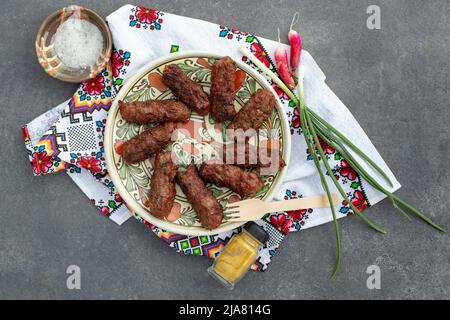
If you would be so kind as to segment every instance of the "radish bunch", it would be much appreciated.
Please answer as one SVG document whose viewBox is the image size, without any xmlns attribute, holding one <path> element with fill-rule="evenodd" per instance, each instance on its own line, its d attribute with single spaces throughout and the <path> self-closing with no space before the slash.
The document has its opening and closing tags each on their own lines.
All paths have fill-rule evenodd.
<svg viewBox="0 0 450 320">
<path fill-rule="evenodd" d="M 275 51 L 275 59 L 277 66 L 279 74 L 282 80 L 291 90 L 295 88 L 297 81 L 296 72 L 299 66 L 302 48 L 302 43 L 301 38 L 298 32 L 293 29 L 297 23 L 299 18 L 299 13 L 295 12 L 288 35 L 288 38 L 290 42 L 290 67 L 289 69 L 288 55 L 287 51 L 281 44 L 279 30 L 278 31 L 278 42 L 279 44 Z"/>
</svg>

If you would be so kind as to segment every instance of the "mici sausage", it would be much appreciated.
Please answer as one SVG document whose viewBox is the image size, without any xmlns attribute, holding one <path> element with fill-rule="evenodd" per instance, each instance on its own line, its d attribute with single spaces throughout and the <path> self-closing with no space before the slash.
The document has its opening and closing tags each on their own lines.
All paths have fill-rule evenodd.
<svg viewBox="0 0 450 320">
<path fill-rule="evenodd" d="M 170 213 L 173 206 L 176 193 L 175 184 L 174 180 L 177 172 L 178 166 L 172 160 L 172 152 L 159 152 L 156 157 L 154 169 L 151 180 L 151 186 L 149 194 L 148 203 L 152 215 L 160 219 L 166 218 Z"/>
<path fill-rule="evenodd" d="M 192 80 L 184 73 L 180 67 L 174 64 L 166 66 L 163 72 L 163 81 L 171 90 L 176 97 L 197 113 L 201 115 L 209 114 L 210 106 L 208 95 L 203 90 L 202 86 Z"/>
<path fill-rule="evenodd" d="M 236 116 L 236 111 L 234 106 L 235 94 L 235 89 L 236 67 L 235 62 L 228 56 L 217 61 L 212 67 L 211 80 L 211 91 L 210 95 L 211 111 L 212 117 L 218 122 L 222 122 L 227 120 L 231 120 Z"/>
<path fill-rule="evenodd" d="M 221 187 L 227 187 L 238 194 L 243 197 L 250 197 L 255 195 L 264 185 L 264 184 L 260 177 L 255 173 L 246 171 L 237 166 L 222 164 L 218 164 L 210 162 L 206 162 L 201 165 L 200 171 L 200 175 L 205 181 Z"/>
<path fill-rule="evenodd" d="M 228 129 L 241 129 L 245 132 L 249 129 L 254 129 L 256 132 L 269 117 L 274 109 L 275 103 L 275 98 L 273 94 L 269 91 L 264 89 L 259 89 L 254 93 L 250 99 L 241 109 L 237 114 L 231 123 L 228 127 Z"/>
<path fill-rule="evenodd" d="M 189 119 L 190 111 L 184 103 L 173 99 L 166 100 L 159 100 L 137 101 L 126 103 L 122 101 L 119 101 L 119 106 L 122 117 L 125 121 L 142 125 L 151 122 L 155 123 L 172 122 L 187 122 Z"/>
<path fill-rule="evenodd" d="M 122 156 L 125 162 L 131 164 L 143 161 L 161 150 L 170 142 L 173 131 L 177 128 L 177 123 L 173 122 L 169 122 L 150 128 L 123 144 L 123 152 Z"/>
<path fill-rule="evenodd" d="M 210 230 L 214 229 L 220 226 L 223 218 L 223 210 L 221 206 L 210 190 L 205 185 L 201 178 L 199 177 L 198 172 L 195 166 L 191 163 L 185 172 L 178 171 L 177 176 L 177 181 L 193 208 L 197 212 L 200 221 L 203 227 Z"/>
</svg>

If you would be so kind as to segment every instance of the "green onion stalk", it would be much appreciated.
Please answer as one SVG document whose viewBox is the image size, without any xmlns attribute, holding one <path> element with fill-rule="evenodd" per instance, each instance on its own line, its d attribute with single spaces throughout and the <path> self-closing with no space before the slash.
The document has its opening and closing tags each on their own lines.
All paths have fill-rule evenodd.
<svg viewBox="0 0 450 320">
<path fill-rule="evenodd" d="M 354 213 L 369 226 L 376 231 L 385 235 L 386 231 L 370 219 L 362 212 L 356 208 L 346 194 L 336 178 L 325 155 L 319 139 L 320 139 L 339 153 L 356 172 L 362 178 L 378 191 L 385 194 L 395 209 L 409 220 L 411 213 L 430 225 L 437 230 L 444 233 L 447 232 L 442 227 L 435 223 L 412 205 L 390 192 L 378 182 L 375 178 L 371 176 L 353 156 L 349 150 L 350 149 L 362 159 L 388 183 L 392 188 L 393 184 L 385 172 L 359 148 L 355 145 L 339 131 L 313 111 L 307 107 L 304 96 L 303 75 L 302 67 L 300 67 L 300 73 L 298 85 L 298 97 L 292 92 L 276 74 L 267 67 L 245 47 L 241 47 L 239 51 L 259 68 L 287 94 L 295 104 L 299 112 L 302 129 L 304 138 L 312 156 L 313 161 L 319 174 L 321 183 L 327 195 L 329 202 L 334 225 L 337 245 L 337 257 L 335 266 L 332 275 L 334 278 L 339 270 L 341 262 L 341 248 L 339 226 L 331 194 L 323 168 L 329 176 L 338 191 Z"/>
</svg>

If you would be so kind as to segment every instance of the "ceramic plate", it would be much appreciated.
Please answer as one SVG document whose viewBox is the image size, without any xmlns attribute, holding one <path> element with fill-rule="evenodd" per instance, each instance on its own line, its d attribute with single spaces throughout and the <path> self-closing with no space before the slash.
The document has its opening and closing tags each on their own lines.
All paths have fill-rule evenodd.
<svg viewBox="0 0 450 320">
<path fill-rule="evenodd" d="M 122 88 L 109 112 L 105 133 L 105 145 L 106 159 L 109 173 L 113 182 L 129 208 L 136 215 L 165 230 L 184 235 L 209 235 L 231 230 L 243 224 L 241 223 L 229 223 L 225 216 L 220 228 L 211 231 L 202 228 L 195 212 L 178 185 L 176 190 L 175 211 L 177 219 L 171 222 L 154 218 L 144 204 L 149 191 L 153 165 L 150 159 L 137 164 L 131 165 L 126 164 L 115 150 L 114 145 L 119 141 L 129 140 L 148 128 L 151 124 L 143 126 L 128 123 L 122 119 L 117 101 L 121 100 L 128 102 L 139 100 L 160 100 L 173 98 L 172 92 L 162 83 L 162 72 L 167 64 L 176 64 L 192 79 L 200 83 L 203 87 L 205 92 L 210 93 L 211 65 L 221 56 L 203 52 L 188 52 L 168 55 L 151 63 L 143 68 Z M 270 135 L 254 137 L 252 143 L 256 145 L 268 145 L 279 148 L 284 159 L 288 162 L 290 154 L 290 133 L 287 119 L 280 102 L 275 92 L 266 80 L 250 67 L 240 61 L 236 61 L 238 69 L 245 78 L 236 95 L 235 106 L 237 111 L 246 103 L 257 89 L 262 88 L 270 90 L 276 98 L 277 104 L 275 109 L 268 120 L 264 123 L 262 129 L 270 129 Z M 216 155 L 211 143 L 227 143 L 226 136 L 223 131 L 224 126 L 220 123 L 215 123 L 210 116 L 201 116 L 195 113 L 191 113 L 190 121 L 186 124 L 178 135 L 177 140 L 166 148 L 173 151 L 183 164 L 193 161 L 198 164 Z M 279 187 L 287 167 L 274 174 L 263 176 L 264 188 L 254 196 L 268 202 L 272 199 Z M 228 203 L 240 200 L 239 196 L 226 188 L 220 188 L 213 185 L 207 185 L 223 207 Z M 201 141 L 193 139 L 195 133 L 202 137 Z"/>
</svg>

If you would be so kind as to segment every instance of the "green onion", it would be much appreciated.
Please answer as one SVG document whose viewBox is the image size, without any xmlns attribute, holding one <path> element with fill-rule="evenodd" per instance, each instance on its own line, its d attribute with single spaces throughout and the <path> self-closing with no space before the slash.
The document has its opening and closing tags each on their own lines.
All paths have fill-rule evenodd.
<svg viewBox="0 0 450 320">
<path fill-rule="evenodd" d="M 336 216 L 335 212 L 334 205 L 328 185 L 325 176 L 320 168 L 320 162 L 316 153 L 315 152 L 311 152 L 315 165 L 318 170 L 322 185 L 325 190 L 326 191 L 331 210 L 335 229 L 335 233 L 337 246 L 337 258 L 335 267 L 331 277 L 335 277 L 339 269 L 342 258 L 341 257 L 341 247 L 339 225 Z M 305 133 L 305 138 L 307 145 L 310 150 L 314 150 L 314 145 L 310 137 L 309 131 L 309 127 L 306 120 L 306 110 L 304 107 L 300 107 L 299 111 L 301 120 L 302 126 L 304 132 L 308 132 L 308 134 Z"/>
<path fill-rule="evenodd" d="M 352 155 L 347 148 L 351 149 L 362 159 L 384 178 L 392 188 L 393 184 L 386 173 L 368 156 L 359 148 L 355 145 L 339 131 L 306 106 L 304 97 L 303 76 L 303 71 L 300 67 L 299 87 L 298 88 L 299 98 L 268 68 L 260 61 L 245 47 L 241 47 L 240 51 L 245 56 L 269 77 L 273 81 L 292 99 L 299 111 L 301 124 L 306 143 L 310 151 L 315 165 L 319 174 L 322 185 L 327 194 L 329 201 L 334 224 L 337 244 L 337 261 L 332 276 L 333 277 L 337 274 L 341 261 L 341 248 L 339 227 L 329 187 L 321 167 L 320 162 L 324 164 L 325 168 L 333 183 L 354 213 L 373 229 L 381 233 L 386 233 L 383 229 L 374 223 L 354 206 L 335 177 L 333 173 L 319 141 L 319 137 L 326 143 L 340 153 L 343 157 L 362 179 L 366 180 L 369 184 L 377 190 L 386 195 L 394 207 L 396 209 L 407 218 L 410 219 L 408 212 L 414 214 L 437 230 L 445 233 L 447 231 L 432 221 L 413 206 L 387 190 L 373 177 L 368 173 Z M 320 156 L 315 153 L 315 145 Z"/>
</svg>

